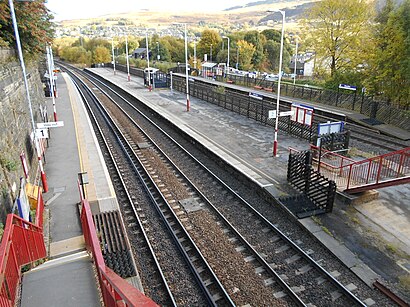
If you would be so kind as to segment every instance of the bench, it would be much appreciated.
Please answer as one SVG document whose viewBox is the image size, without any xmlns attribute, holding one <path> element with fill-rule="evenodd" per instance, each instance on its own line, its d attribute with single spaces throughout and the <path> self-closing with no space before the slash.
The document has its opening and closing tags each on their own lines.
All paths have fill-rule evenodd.
<svg viewBox="0 0 410 307">
<path fill-rule="evenodd" d="M 260 86 L 254 86 L 254 88 L 258 90 L 262 90 L 263 88 Z"/>
<path fill-rule="evenodd" d="M 234 81 L 230 80 L 225 81 L 230 84 L 234 84 Z"/>
<path fill-rule="evenodd" d="M 269 92 L 273 92 L 274 91 L 273 88 L 264 88 L 262 89 Z"/>
</svg>

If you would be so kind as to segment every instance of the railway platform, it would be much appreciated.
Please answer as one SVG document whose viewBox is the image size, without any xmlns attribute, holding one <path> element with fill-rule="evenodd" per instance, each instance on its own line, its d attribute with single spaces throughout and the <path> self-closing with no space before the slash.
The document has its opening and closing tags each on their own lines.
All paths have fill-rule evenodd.
<svg viewBox="0 0 410 307">
<path fill-rule="evenodd" d="M 345 109 L 337 106 L 331 105 L 327 105 L 292 97 L 281 96 L 281 100 L 313 107 L 317 110 L 322 110 L 336 114 L 345 115 L 348 121 L 355 124 L 366 127 L 372 130 L 376 130 L 381 133 L 395 137 L 402 140 L 410 140 L 410 131 L 408 131 L 392 125 L 375 121 L 376 122 L 371 121 L 369 117 L 360 113 L 350 110 Z M 207 79 L 207 82 L 217 84 L 217 85 L 221 84 L 229 88 L 236 89 L 236 90 L 258 92 L 267 97 L 272 97 L 277 98 L 276 94 L 261 89 L 249 88 L 233 84 L 219 82 L 211 79 Z M 200 80 L 203 78 L 197 77 L 191 77 L 194 79 Z"/>
<path fill-rule="evenodd" d="M 191 110 L 186 112 L 186 98 L 185 94 L 167 89 L 159 89 L 151 92 L 144 87 L 142 78 L 132 76 L 129 83 L 126 74 L 118 71 L 114 75 L 112 69 L 104 68 L 89 69 L 123 89 L 151 108 L 161 116 L 165 118 L 203 145 L 221 157 L 231 165 L 246 175 L 274 196 L 279 197 L 287 194 L 286 183 L 288 152 L 289 146 L 303 151 L 310 147 L 307 141 L 290 136 L 283 132 L 279 131 L 278 144 L 279 157 L 273 157 L 272 151 L 274 134 L 272 127 L 264 126 L 252 120 L 214 105 L 191 97 Z M 370 286 L 376 279 L 401 272 L 405 275 L 408 263 L 385 259 L 377 250 L 369 250 L 366 237 L 351 225 L 358 219 L 362 226 L 366 226 L 376 231 L 389 242 L 394 242 L 408 255 L 410 251 L 409 201 L 410 189 L 409 184 L 395 189 L 396 197 L 392 198 L 390 194 L 392 190 L 388 188 L 381 191 L 379 199 L 352 208 L 342 204 L 337 204 L 334 213 L 315 219 L 308 218 L 297 221 L 309 230 L 343 262 Z"/>
<path fill-rule="evenodd" d="M 44 263 L 29 271 L 23 275 L 20 306 L 102 306 L 100 293 L 97 287 L 98 281 L 93 262 L 86 250 L 80 219 L 78 173 L 87 173 L 83 177 L 88 183 L 85 190 L 93 214 L 119 209 L 114 190 L 89 119 L 80 97 L 72 81 L 65 73 L 59 75 L 57 83 L 58 93 L 56 104 L 58 121 L 64 122 L 63 127 L 49 129 L 50 135 L 48 142 L 48 147 L 45 154 L 46 158 L 45 169 L 49 186 L 49 191 L 43 195 L 46 206 L 46 216 L 44 229 L 48 260 Z M 129 281 L 138 288 L 142 289 L 138 276 Z M 47 98 L 48 114 L 53 114 L 51 98 Z"/>
</svg>

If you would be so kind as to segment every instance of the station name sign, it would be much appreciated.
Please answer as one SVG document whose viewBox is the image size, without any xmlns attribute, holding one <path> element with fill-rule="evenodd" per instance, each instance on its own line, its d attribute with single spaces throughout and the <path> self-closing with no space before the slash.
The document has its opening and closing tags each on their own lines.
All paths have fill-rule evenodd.
<svg viewBox="0 0 410 307">
<path fill-rule="evenodd" d="M 339 84 L 339 88 L 342 89 L 350 90 L 355 91 L 357 90 L 357 87 L 355 86 L 350 85 L 346 84 Z"/>
<path fill-rule="evenodd" d="M 64 121 L 58 121 L 54 122 L 51 122 L 37 123 L 37 128 L 42 129 L 46 128 L 50 128 L 63 127 L 64 125 Z"/>
</svg>

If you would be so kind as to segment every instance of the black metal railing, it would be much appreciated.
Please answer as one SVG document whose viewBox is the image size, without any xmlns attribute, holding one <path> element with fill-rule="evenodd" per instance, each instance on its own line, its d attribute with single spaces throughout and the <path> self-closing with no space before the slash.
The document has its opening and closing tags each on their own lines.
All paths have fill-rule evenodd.
<svg viewBox="0 0 410 307">
<path fill-rule="evenodd" d="M 324 177 L 318 172 L 314 170 L 311 164 L 311 160 L 312 156 L 310 151 L 304 151 L 306 152 L 294 153 L 289 153 L 287 180 L 293 187 L 301 193 L 301 195 L 278 198 L 293 214 L 300 218 L 331 212 L 336 194 L 336 186 L 335 182 Z"/>
</svg>

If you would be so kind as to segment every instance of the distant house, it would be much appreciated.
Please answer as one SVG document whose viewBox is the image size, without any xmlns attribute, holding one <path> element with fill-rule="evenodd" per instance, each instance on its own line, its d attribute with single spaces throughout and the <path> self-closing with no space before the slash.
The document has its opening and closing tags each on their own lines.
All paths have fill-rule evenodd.
<svg viewBox="0 0 410 307">
<path fill-rule="evenodd" d="M 293 73 L 295 66 L 295 59 L 296 61 L 296 75 L 299 76 L 308 77 L 312 77 L 314 73 L 315 68 L 315 64 L 320 66 L 322 69 L 329 70 L 329 60 L 320 61 L 316 61 L 315 59 L 315 55 L 312 51 L 304 54 L 298 54 L 297 57 L 293 56 L 289 65 L 289 70 Z"/>
<path fill-rule="evenodd" d="M 142 59 L 146 58 L 146 52 L 147 52 L 146 48 L 138 48 L 133 51 L 132 56 L 137 59 Z M 150 56 L 151 55 L 151 51 L 149 51 Z"/>
</svg>

